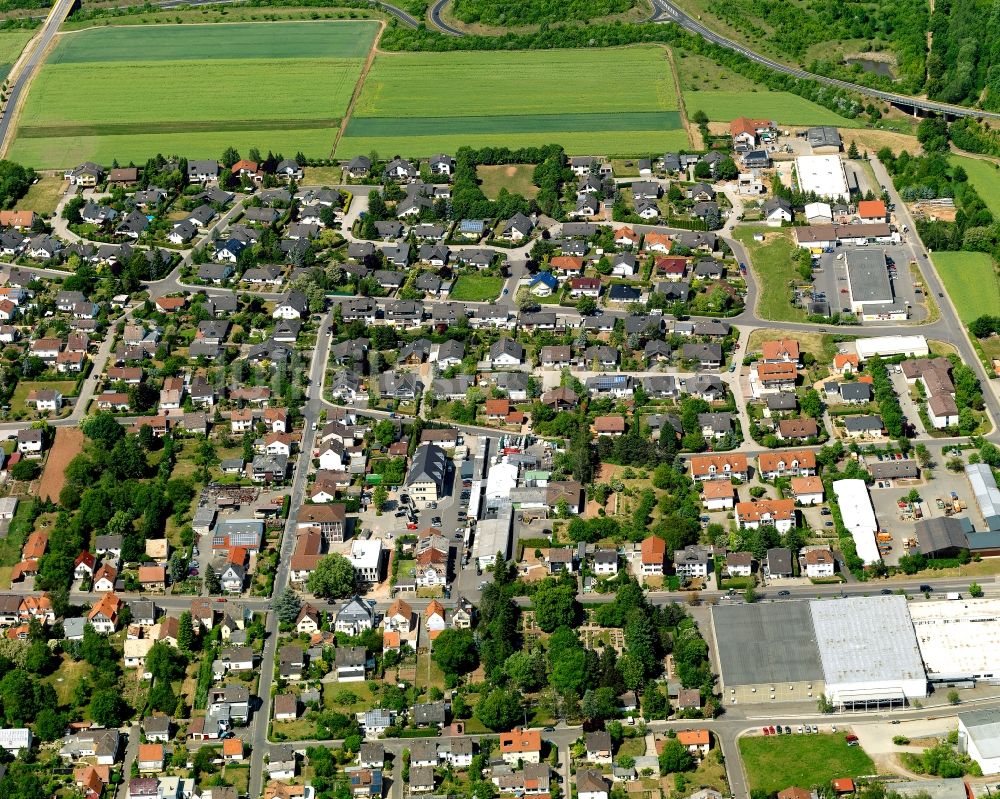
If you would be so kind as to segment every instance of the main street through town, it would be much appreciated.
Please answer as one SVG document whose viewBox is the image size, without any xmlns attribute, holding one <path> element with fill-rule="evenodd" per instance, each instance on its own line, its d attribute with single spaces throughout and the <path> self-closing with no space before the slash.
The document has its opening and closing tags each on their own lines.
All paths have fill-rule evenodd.
<svg viewBox="0 0 1000 799">
<path fill-rule="evenodd" d="M 954 344 L 963 361 L 974 368 L 985 388 L 985 401 L 995 426 L 987 438 L 1000 444 L 1000 407 L 996 381 L 989 380 L 927 254 L 913 231 L 906 244 L 923 273 L 929 297 L 938 299 L 940 318 L 928 324 L 870 324 L 862 326 L 829 328 L 829 332 L 871 335 L 920 334 Z M 291 507 L 296 508 L 303 503 L 314 443 L 322 412 L 339 407 L 322 396 L 331 338 L 329 331 L 334 305 L 346 299 L 332 295 L 308 366 L 303 441 L 291 482 Z M 250 610 L 266 614 L 266 636 L 259 668 L 261 705 L 243 735 L 251 747 L 249 797 L 259 796 L 263 785 L 264 759 L 269 752 L 268 727 L 278 632 L 277 617 L 269 611 L 271 599 L 250 597 L 239 601 Z M 719 736 L 733 795 L 742 799 L 748 794 L 736 742 L 740 734 L 759 727 L 761 707 L 727 708 L 722 718 L 705 723 Z M 922 580 L 894 580 L 871 583 L 849 582 L 842 585 L 790 586 L 783 597 L 767 587 L 762 591 L 761 601 L 793 601 L 811 598 L 874 594 L 886 588 L 911 594 L 920 602 Z M 777 328 L 813 332 L 823 326 L 804 323 L 773 322 L 760 318 L 757 309 L 758 290 L 751 267 L 747 276 L 747 309 L 728 320 L 741 329 L 741 342 L 755 328 Z M 110 336 L 97 353 L 91 378 L 86 381 L 70 416 L 50 422 L 53 427 L 78 425 L 97 389 L 97 376 L 105 371 L 111 348 Z M 180 274 L 190 262 L 190 249 L 166 278 L 145 284 L 152 297 L 183 291 L 202 291 L 217 296 L 229 290 L 185 285 Z M 516 312 L 515 292 L 527 269 L 528 246 L 508 251 L 510 261 L 505 293 L 492 303 Z M 289 583 L 289 566 L 295 542 L 294 512 L 289 518 L 282 537 L 274 591 L 276 597 Z M 915 231 L 913 221 L 881 164 L 874 158 L 870 160 L 877 179 L 883 184 L 896 207 L 897 223 Z M 473 565 L 460 570 L 455 592 L 477 602 L 481 578 Z M 567 756 L 569 744 L 579 736 L 581 730 L 561 725 L 545 735 Z M 782 716 L 772 721 L 796 725 L 816 715 L 816 707 L 790 708 L 782 705 Z M 933 595 L 968 589 L 969 578 L 956 577 L 933 581 Z M 190 610 L 190 597 L 168 595 L 156 599 L 158 606 L 169 612 Z M 696 617 L 711 603 L 742 601 L 715 590 L 700 593 L 701 608 L 695 609 Z M 743 247 L 732 237 L 730 227 L 720 232 L 738 260 L 751 264 Z M 472 425 L 454 425 L 463 435 L 500 437 L 495 429 Z M 931 706 L 898 712 L 904 717 L 928 718 L 943 711 Z M 350 223 L 367 204 L 361 197 L 345 221 L 343 234 L 351 242 Z M 681 601 L 676 593 L 651 592 L 648 599 L 655 604 Z M 442 502 L 441 514 L 454 520 L 454 492 Z M 979 579 L 987 596 L 1000 596 L 1000 583 Z M 579 600 L 591 604 L 610 601 L 611 595 L 581 594 Z M 853 713 L 850 717 L 823 717 L 822 723 L 849 723 L 866 715 Z M 691 725 L 689 721 L 651 723 L 651 731 Z M 352 407 L 358 415 L 386 419 L 388 412 Z M 558 314 L 577 325 L 581 320 L 576 310 L 559 308 Z M 73 593 L 70 600 L 83 605 L 93 600 L 90 593 Z M 922 436 L 927 445 L 939 448 L 953 442 Z M 65 275 L 60 270 L 24 269 L 48 277 Z M 2 422 L 0 431 L 12 432 L 24 423 Z M 222 219 L 199 240 L 199 245 L 211 240 Z M 240 290 L 240 294 L 255 294 L 265 299 L 275 299 L 281 295 Z M 406 742 L 386 740 L 388 751 L 400 750 Z M 415 599 L 411 603 L 418 613 L 425 608 L 429 600 Z M 751 442 L 740 448 L 750 455 L 761 450 Z M 722 375 L 738 391 L 738 376 Z M 313 602 L 321 610 L 332 610 L 333 603 Z M 976 701 L 1000 705 L 1000 700 L 988 696 Z M 399 779 L 393 779 L 392 795 L 398 799 Z M 377 608 L 384 611 L 389 602 L 379 601 Z M 624 315 L 626 311 L 608 310 L 609 315 Z M 236 207 L 223 218 L 234 218 Z M 337 742 L 323 741 L 315 743 L 332 746 Z M 124 600 L 141 595 L 122 594 Z M 480 303 L 464 303 L 472 308 Z"/>
</svg>

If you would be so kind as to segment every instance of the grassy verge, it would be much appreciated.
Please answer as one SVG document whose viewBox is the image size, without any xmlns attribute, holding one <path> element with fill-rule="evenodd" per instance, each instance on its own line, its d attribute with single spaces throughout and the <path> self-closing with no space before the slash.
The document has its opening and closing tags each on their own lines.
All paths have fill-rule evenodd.
<svg viewBox="0 0 1000 799">
<path fill-rule="evenodd" d="M 843 734 L 820 734 L 774 737 L 752 736 L 739 739 L 739 746 L 750 788 L 770 794 L 791 786 L 809 788 L 829 785 L 832 779 L 873 774 L 876 770 L 873 761 L 861 747 L 848 747 Z"/>
</svg>

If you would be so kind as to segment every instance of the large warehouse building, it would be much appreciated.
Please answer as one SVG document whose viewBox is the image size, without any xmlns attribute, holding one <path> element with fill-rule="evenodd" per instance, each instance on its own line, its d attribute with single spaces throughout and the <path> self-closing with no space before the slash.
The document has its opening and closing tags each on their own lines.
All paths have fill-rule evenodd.
<svg viewBox="0 0 1000 799">
<path fill-rule="evenodd" d="M 1000 683 L 1000 599 L 976 599 L 913 603 L 909 609 L 918 644 L 928 677 L 932 682 L 947 683 L 976 680 Z"/>
<path fill-rule="evenodd" d="M 895 595 L 826 600 L 720 605 L 710 608 L 725 704 L 810 701 L 824 694 L 842 710 L 893 706 L 927 696 L 927 682 L 905 598 Z"/>
<path fill-rule="evenodd" d="M 907 606 L 907 599 L 899 594 L 869 597 L 853 597 L 832 601 L 813 601 L 809 603 L 828 699 L 841 709 L 865 709 L 905 705 L 910 700 L 927 698 L 927 680 Z"/>
<path fill-rule="evenodd" d="M 901 355 L 912 357 L 926 357 L 930 354 L 926 337 L 921 335 L 913 336 L 886 336 L 859 338 L 855 342 L 855 350 L 860 360 L 864 362 L 876 355 L 883 357 L 891 357 Z"/>
<path fill-rule="evenodd" d="M 832 482 L 832 488 L 837 500 L 844 526 L 851 534 L 854 540 L 858 557 L 868 566 L 881 560 L 875 536 L 878 526 L 866 483 L 859 479 L 845 479 Z"/>
<path fill-rule="evenodd" d="M 867 249 L 846 251 L 847 276 L 852 311 L 867 321 L 878 320 L 905 319 L 908 313 L 905 304 L 894 302 L 894 296 L 884 253 L 878 250 Z"/>
<path fill-rule="evenodd" d="M 801 701 L 814 701 L 824 692 L 819 653 L 817 649 L 808 602 L 786 602 L 742 604 L 722 604 L 711 607 L 711 615 L 719 662 L 722 696 L 725 704 Z"/>
<path fill-rule="evenodd" d="M 843 164 L 838 155 L 809 155 L 796 158 L 796 172 L 800 190 L 804 193 L 812 192 L 820 197 L 832 200 L 849 201 L 850 192 Z"/>
</svg>

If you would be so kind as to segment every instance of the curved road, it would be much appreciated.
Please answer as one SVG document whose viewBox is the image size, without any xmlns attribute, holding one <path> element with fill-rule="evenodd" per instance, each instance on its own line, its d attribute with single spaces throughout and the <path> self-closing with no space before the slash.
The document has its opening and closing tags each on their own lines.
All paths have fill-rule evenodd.
<svg viewBox="0 0 1000 799">
<path fill-rule="evenodd" d="M 41 63 L 48 48 L 70 10 L 75 0 L 57 0 L 46 19 L 39 33 L 28 45 L 29 50 L 26 57 L 22 56 L 15 79 L 10 88 L 7 102 L 0 116 L 0 153 L 5 155 L 9 144 L 8 139 L 13 131 L 11 123 L 16 116 L 25 88 L 29 85 L 35 71 Z"/>
<path fill-rule="evenodd" d="M 465 36 L 464 32 L 457 29 L 445 22 L 441 16 L 441 12 L 443 8 L 449 0 L 437 0 L 432 7 L 430 11 L 430 17 L 435 26 L 439 28 L 443 33 L 454 36 Z"/>
<path fill-rule="evenodd" d="M 773 60 L 757 53 L 736 42 L 724 37 L 700 23 L 668 0 L 652 0 L 655 7 L 659 9 L 658 22 L 672 22 L 710 42 L 734 51 L 757 63 L 764 65 L 775 71 L 795 77 L 816 81 L 877 99 L 944 115 L 995 119 L 1000 120 L 1000 114 L 888 92 L 817 74 Z"/>
</svg>

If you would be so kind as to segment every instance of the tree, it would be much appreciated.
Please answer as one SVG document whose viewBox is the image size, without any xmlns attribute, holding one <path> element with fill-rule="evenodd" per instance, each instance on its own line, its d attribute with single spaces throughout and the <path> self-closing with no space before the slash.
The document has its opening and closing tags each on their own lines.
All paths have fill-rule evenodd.
<svg viewBox="0 0 1000 799">
<path fill-rule="evenodd" d="M 377 440 L 382 447 L 387 447 L 395 441 L 397 432 L 395 424 L 390 419 L 383 419 L 374 426 L 373 432 Z"/>
<path fill-rule="evenodd" d="M 432 658 L 446 675 L 463 675 L 472 671 L 476 668 L 479 662 L 479 657 L 474 636 L 471 630 L 463 629 L 444 629 L 434 641 L 434 646 L 432 652 Z"/>
<path fill-rule="evenodd" d="M 573 585 L 565 583 L 557 583 L 539 586 L 532 598 L 536 623 L 545 632 L 552 632 L 559 627 L 574 627 L 577 619 L 579 607 L 576 601 L 576 590 Z"/>
<path fill-rule="evenodd" d="M 16 480 L 26 482 L 34 479 L 41 473 L 41 466 L 36 461 L 28 460 L 21 460 L 12 467 L 10 471 L 12 477 Z"/>
<path fill-rule="evenodd" d="M 822 401 L 818 392 L 814 389 L 808 389 L 803 396 L 801 402 L 801 406 L 803 413 L 815 419 L 821 418 L 823 410 Z"/>
<path fill-rule="evenodd" d="M 388 490 L 381 484 L 374 489 L 372 501 L 377 513 L 380 514 L 388 500 Z"/>
<path fill-rule="evenodd" d="M 720 180 L 735 180 L 739 175 L 739 168 L 731 157 L 726 157 L 717 164 L 716 169 L 716 177 Z"/>
<path fill-rule="evenodd" d="M 597 304 L 593 298 L 586 296 L 582 296 L 577 300 L 576 309 L 581 315 L 588 316 L 594 314 L 597 309 Z"/>
<path fill-rule="evenodd" d="M 165 714 L 171 717 L 176 711 L 178 702 L 178 698 L 174 692 L 169 681 L 160 679 L 156 681 L 149 694 L 148 701 L 152 708 Z"/>
<path fill-rule="evenodd" d="M 331 553 L 320 560 L 315 569 L 309 576 L 307 582 L 307 587 L 314 595 L 326 598 L 343 598 L 355 594 L 357 578 L 353 565 L 344 556 L 337 553 Z"/>
<path fill-rule="evenodd" d="M 207 564 L 205 571 L 205 588 L 208 594 L 217 594 L 221 592 L 221 583 L 217 574 L 211 564 Z"/>
<path fill-rule="evenodd" d="M 49 742 L 58 740 L 65 734 L 67 723 L 67 715 L 51 707 L 45 707 L 40 710 L 35 720 L 35 732 L 42 741 Z"/>
<path fill-rule="evenodd" d="M 193 628 L 193 621 L 190 611 L 185 611 L 181 613 L 178 622 L 178 645 L 182 652 L 189 652 L 193 651 L 195 638 Z"/>
<path fill-rule="evenodd" d="M 275 601 L 273 605 L 273 609 L 280 623 L 285 624 L 291 624 L 295 622 L 301 609 L 301 600 L 295 591 L 287 586 L 282 593 Z"/>
<path fill-rule="evenodd" d="M 475 709 L 475 716 L 483 725 L 494 731 L 504 731 L 512 729 L 523 717 L 523 706 L 520 694 L 500 688 L 496 688 L 482 696 Z"/>
<path fill-rule="evenodd" d="M 983 597 L 984 591 L 980 584 L 974 582 L 969 585 L 968 591 L 971 597 L 975 598 L 979 598 Z"/>
<path fill-rule="evenodd" d="M 958 691 L 953 689 L 948 692 L 947 697 L 949 704 L 956 705 L 960 703 L 960 697 Z"/>
<path fill-rule="evenodd" d="M 859 152 L 855 141 L 851 141 L 849 146 L 847 155 L 849 159 L 854 160 L 859 158 Z"/>
<path fill-rule="evenodd" d="M 90 716 L 95 723 L 104 727 L 118 727 L 130 715 L 131 710 L 125 703 L 117 689 L 103 689 L 94 693 L 90 705 Z"/>
<path fill-rule="evenodd" d="M 109 448 L 114 446 L 126 434 L 126 430 L 110 412 L 98 411 L 97 413 L 84 419 L 80 426 L 86 437 L 94 441 L 102 443 Z"/>
<path fill-rule="evenodd" d="M 664 743 L 659 759 L 660 775 L 664 776 L 671 773 L 678 773 L 690 770 L 694 764 L 691 754 L 683 744 L 675 738 L 668 738 Z"/>
<path fill-rule="evenodd" d="M 175 550 L 172 554 L 169 561 L 169 569 L 171 582 L 176 583 L 183 581 L 186 577 L 188 572 L 188 566 L 185 558 L 180 550 Z"/>
</svg>

